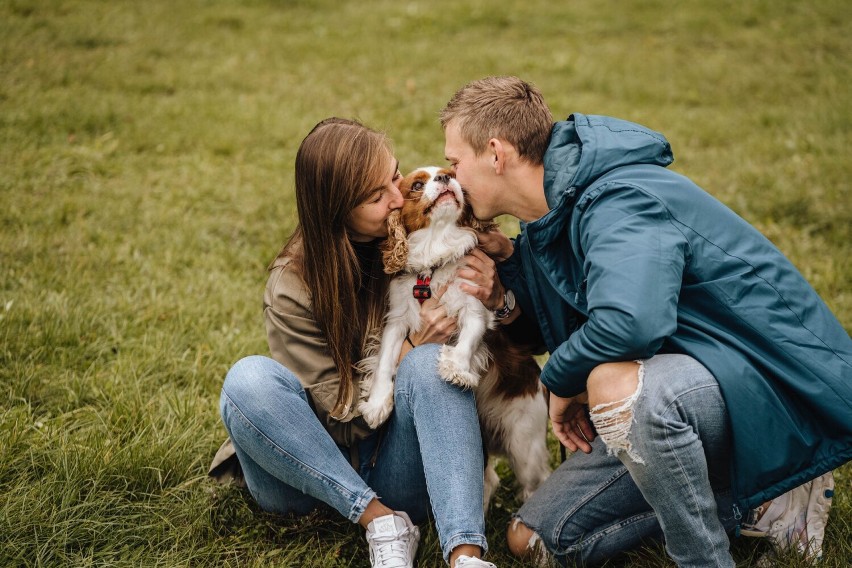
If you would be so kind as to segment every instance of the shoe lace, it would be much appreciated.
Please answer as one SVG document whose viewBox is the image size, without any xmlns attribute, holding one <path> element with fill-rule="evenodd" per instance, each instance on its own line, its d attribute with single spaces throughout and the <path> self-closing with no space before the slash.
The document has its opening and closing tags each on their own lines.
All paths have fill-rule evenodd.
<svg viewBox="0 0 852 568">
<path fill-rule="evenodd" d="M 404 538 L 409 533 L 408 529 L 406 529 L 395 536 L 372 537 L 374 556 L 374 564 L 377 560 L 381 565 L 394 566 L 404 566 L 408 559 L 408 545 Z"/>
</svg>

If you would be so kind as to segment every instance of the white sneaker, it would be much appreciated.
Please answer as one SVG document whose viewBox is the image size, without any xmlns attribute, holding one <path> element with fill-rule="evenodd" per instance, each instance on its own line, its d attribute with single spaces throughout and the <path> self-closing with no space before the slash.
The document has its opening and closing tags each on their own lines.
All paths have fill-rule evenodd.
<svg viewBox="0 0 852 568">
<path fill-rule="evenodd" d="M 744 525 L 741 534 L 745 536 L 770 538 L 776 548 L 782 551 L 794 546 L 808 560 L 819 560 L 822 556 L 822 546 L 834 488 L 833 472 L 829 472 L 796 488 L 773 500 L 762 516 L 756 523 Z"/>
<path fill-rule="evenodd" d="M 493 563 L 487 562 L 475 557 L 471 557 L 464 555 L 460 555 L 456 560 L 454 568 L 497 568 Z"/>
<path fill-rule="evenodd" d="M 371 566 L 375 568 L 413 568 L 415 555 L 419 542 L 420 535 L 418 527 L 413 524 L 405 512 L 394 512 L 394 513 L 373 519 L 367 526 L 366 537 L 369 545 Z"/>
</svg>

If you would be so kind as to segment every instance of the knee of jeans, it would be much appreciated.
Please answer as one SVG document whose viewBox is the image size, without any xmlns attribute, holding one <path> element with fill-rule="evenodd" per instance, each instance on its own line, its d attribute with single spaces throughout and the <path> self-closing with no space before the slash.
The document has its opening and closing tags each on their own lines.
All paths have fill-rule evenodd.
<svg viewBox="0 0 852 568">
<path fill-rule="evenodd" d="M 227 374 L 221 391 L 233 400 L 242 400 L 247 397 L 255 399 L 265 399 L 270 389 L 276 389 L 282 386 L 297 393 L 302 390 L 301 385 L 296 377 L 285 367 L 269 357 L 256 355 L 245 357 L 233 365 Z"/>
<path fill-rule="evenodd" d="M 634 463 L 644 463 L 642 457 L 637 454 L 632 445 L 630 438 L 631 431 L 634 420 L 634 406 L 642 391 L 644 380 L 644 362 L 640 361 L 635 391 L 626 397 L 616 400 L 606 399 L 590 408 L 590 418 L 598 434 L 605 444 L 609 454 L 617 456 L 623 451 Z M 599 366 L 589 378 L 590 392 L 599 381 L 606 380 L 599 377 L 607 370 L 595 374 Z M 632 376 L 627 378 L 632 382 Z"/>
<path fill-rule="evenodd" d="M 419 389 L 431 377 L 439 378 L 437 371 L 437 362 L 441 346 L 436 344 L 426 344 L 417 347 L 408 352 L 399 365 L 396 376 L 396 389 L 407 391 L 416 384 Z"/>
</svg>

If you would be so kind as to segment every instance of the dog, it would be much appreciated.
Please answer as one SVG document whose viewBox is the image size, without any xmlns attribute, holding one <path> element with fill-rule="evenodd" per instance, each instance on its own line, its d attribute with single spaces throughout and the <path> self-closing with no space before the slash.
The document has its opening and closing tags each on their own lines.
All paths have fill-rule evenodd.
<svg viewBox="0 0 852 568">
<path fill-rule="evenodd" d="M 494 466 L 496 454 L 506 456 L 521 487 L 519 498 L 525 500 L 551 472 L 546 441 L 548 414 L 545 393 L 539 379 L 540 369 L 531 353 L 516 345 L 498 328 L 494 314 L 477 299 L 461 290 L 456 273 L 462 258 L 478 244 L 475 230 L 484 231 L 491 227 L 475 218 L 452 171 L 436 167 L 421 167 L 406 175 L 400 184 L 405 206 L 388 219 L 389 235 L 383 247 L 384 272 L 395 275 L 389 287 L 388 307 L 381 339 L 359 366 L 364 374 L 359 409 L 363 418 L 374 429 L 387 419 L 393 409 L 393 379 L 403 341 L 420 327 L 420 303 L 431 296 L 431 291 L 447 287 L 440 300 L 448 315 L 457 318 L 457 329 L 451 345 L 443 345 L 439 356 L 438 371 L 444 379 L 463 388 L 474 388 L 483 439 L 483 447 L 488 457 L 485 475 L 484 505 L 486 509 L 499 482 Z"/>
</svg>

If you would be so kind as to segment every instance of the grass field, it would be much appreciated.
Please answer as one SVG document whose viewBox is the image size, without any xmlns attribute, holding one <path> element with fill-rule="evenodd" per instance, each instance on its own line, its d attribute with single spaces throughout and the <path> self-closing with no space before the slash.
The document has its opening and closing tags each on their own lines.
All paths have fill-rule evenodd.
<svg viewBox="0 0 852 568">
<path fill-rule="evenodd" d="M 475 1 L 190 0 L 184 1 L 0 0 L 0 497 L 0 566 L 83 566 L 368 566 L 361 530 L 326 513 L 293 520 L 264 514 L 239 489 L 214 487 L 204 473 L 224 434 L 218 415 L 218 393 L 225 371 L 242 355 L 267 352 L 260 308 L 266 266 L 295 225 L 291 169 L 297 145 L 313 124 L 330 114 L 357 118 L 392 135 L 403 168 L 443 161 L 443 139 L 436 115 L 457 88 L 487 74 L 517 74 L 541 87 L 557 118 L 575 111 L 624 117 L 666 133 L 675 151 L 674 169 L 690 176 L 768 235 L 805 274 L 847 328 L 852 328 L 852 159 L 852 14 L 847 1 L 797 2 L 788 0 L 720 1 Z M 852 563 L 852 465 L 836 472 L 838 488 L 826 542 L 826 568 Z M 489 523 L 490 559 L 502 568 L 514 566 L 501 536 L 514 503 L 511 476 L 505 471 L 504 485 Z M 671 566 L 660 549 L 647 548 L 613 566 Z M 435 531 L 427 528 L 419 557 L 422 568 L 442 566 Z M 740 538 L 733 545 L 741 566 L 752 566 L 764 547 Z"/>
</svg>

